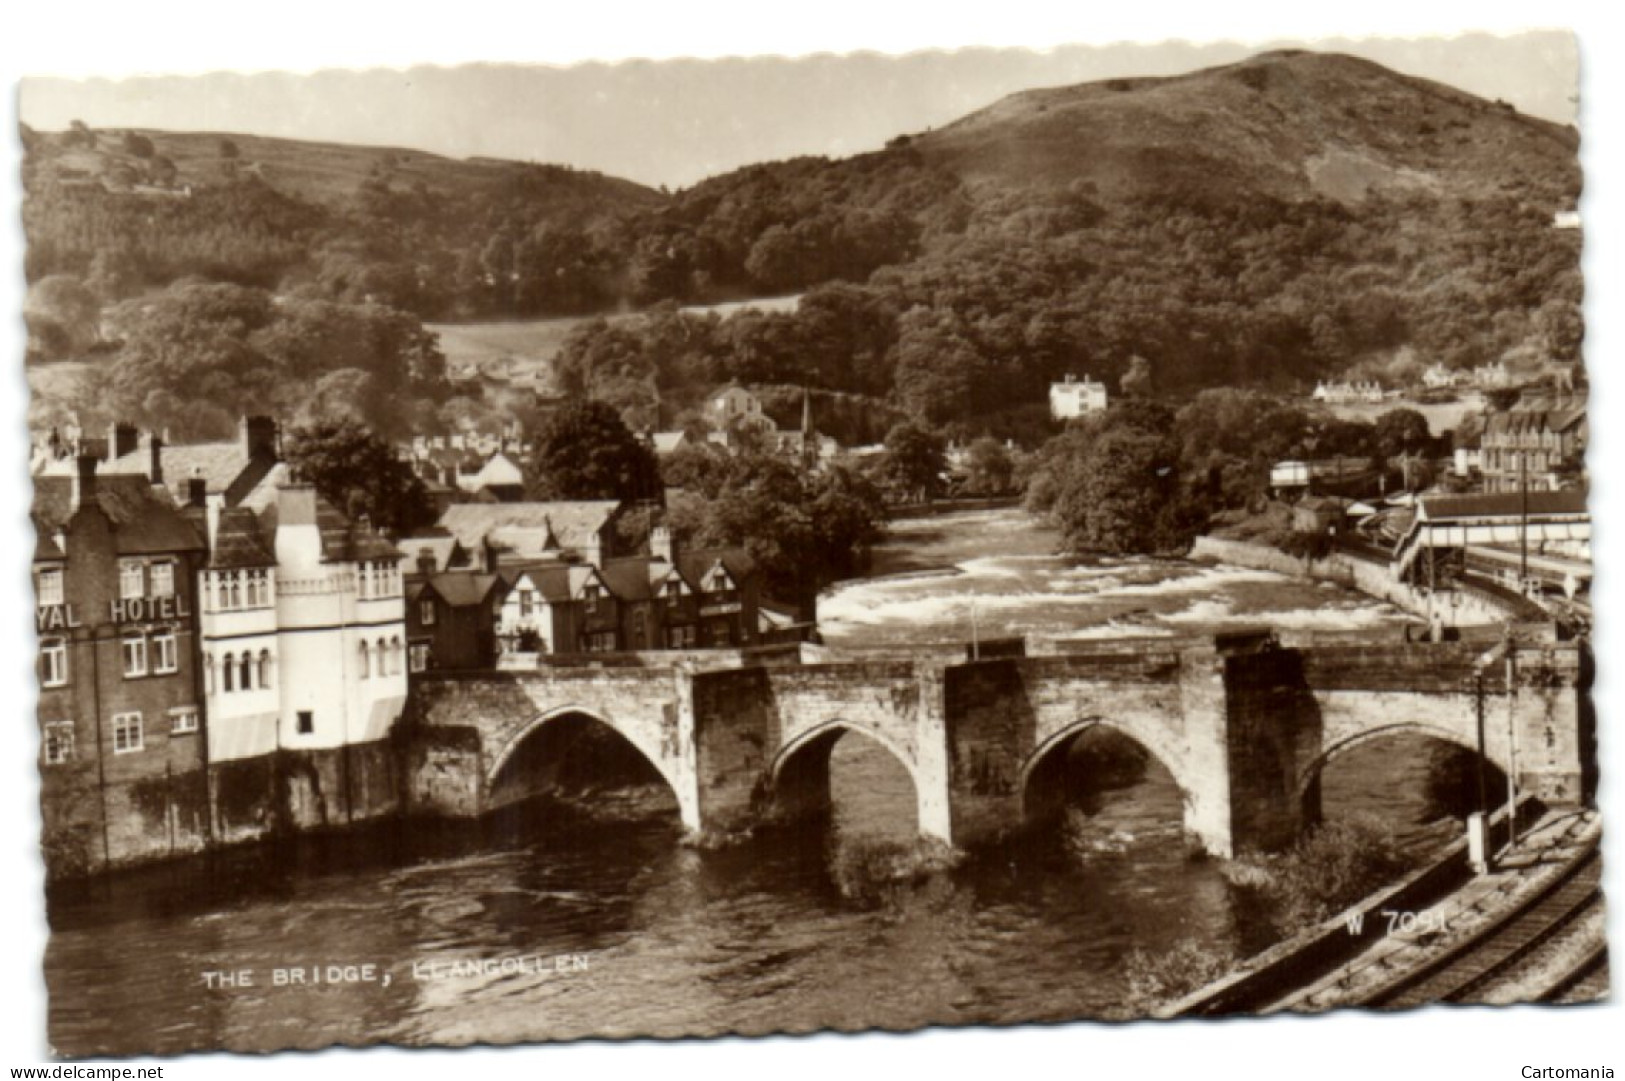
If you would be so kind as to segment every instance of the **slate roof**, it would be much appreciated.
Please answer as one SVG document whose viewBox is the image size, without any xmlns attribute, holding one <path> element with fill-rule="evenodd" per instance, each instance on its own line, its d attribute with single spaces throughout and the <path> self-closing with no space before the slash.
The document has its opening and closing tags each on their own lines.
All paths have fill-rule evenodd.
<svg viewBox="0 0 1625 1081">
<path fill-rule="evenodd" d="M 402 553 L 381 534 L 352 522 L 317 494 L 316 499 L 316 516 L 321 538 L 323 562 L 399 561 Z M 277 504 L 273 502 L 258 514 L 262 540 L 274 551 L 278 514 Z"/>
<path fill-rule="evenodd" d="M 737 585 L 742 588 L 757 572 L 757 563 L 742 548 L 723 549 L 709 549 L 679 550 L 676 554 L 678 569 L 686 581 L 698 592 L 701 588 L 704 577 L 719 560 Z"/>
<path fill-rule="evenodd" d="M 203 537 L 166 496 L 158 493 L 144 476 L 102 476 L 97 474 L 95 503 L 114 525 L 114 549 L 121 554 L 137 554 L 195 551 L 204 548 Z M 67 526 L 72 514 L 71 506 L 73 478 L 62 476 L 36 477 L 32 514 L 38 536 L 48 537 Z M 59 552 L 53 538 L 43 550 Z"/>
<path fill-rule="evenodd" d="M 467 607 L 480 605 L 496 587 L 502 586 L 505 593 L 506 587 L 502 578 L 493 574 L 476 574 L 469 572 L 453 572 L 432 576 L 424 588 L 434 590 L 450 607 Z"/>
<path fill-rule="evenodd" d="M 662 580 L 671 567 L 663 561 L 644 556 L 618 559 L 605 561 L 600 569 L 601 575 L 607 587 L 618 599 L 630 602 L 651 600 L 654 596 L 653 582 Z"/>
<path fill-rule="evenodd" d="M 1587 408 L 1583 405 L 1567 405 L 1555 408 L 1521 408 L 1493 415 L 1486 422 L 1485 433 L 1491 435 L 1515 435 L 1527 433 L 1563 432 L 1584 422 L 1587 415 Z"/>
<path fill-rule="evenodd" d="M 1449 518 L 1492 517 L 1520 517 L 1525 506 L 1523 493 L 1509 493 L 1425 496 L 1419 501 L 1425 518 L 1432 521 Z M 1531 515 L 1554 514 L 1584 514 L 1587 509 L 1587 493 L 1583 491 L 1529 491 L 1527 495 L 1527 509 Z"/>
<path fill-rule="evenodd" d="M 577 595 L 585 584 L 597 576 L 594 568 L 584 564 L 555 564 L 548 564 L 508 567 L 499 572 L 500 576 L 511 590 L 522 577 L 528 577 L 545 602 L 551 604 L 568 603 Z"/>
<path fill-rule="evenodd" d="M 178 503 L 186 500 L 189 479 L 196 477 L 204 479 L 207 492 L 225 494 L 228 504 L 235 504 L 252 491 L 281 463 L 268 456 L 252 457 L 240 440 L 213 443 L 165 445 L 160 449 L 164 483 Z M 144 445 L 120 457 L 104 463 L 99 469 L 101 475 L 148 474 L 151 462 L 151 449 Z"/>
<path fill-rule="evenodd" d="M 417 559 L 426 548 L 432 554 L 436 572 L 444 572 L 451 568 L 453 559 L 459 544 L 457 538 L 449 533 L 403 537 L 396 544 L 401 553 L 401 569 L 404 574 L 417 574 Z"/>
<path fill-rule="evenodd" d="M 274 540 L 268 542 L 262 533 L 258 517 L 253 510 L 245 507 L 226 507 L 220 511 L 214 546 L 206 567 L 212 569 L 227 569 L 273 567 L 277 562 L 274 553 Z M 206 531 L 205 512 L 202 508 L 187 508 L 185 513 L 200 531 Z"/>
</svg>

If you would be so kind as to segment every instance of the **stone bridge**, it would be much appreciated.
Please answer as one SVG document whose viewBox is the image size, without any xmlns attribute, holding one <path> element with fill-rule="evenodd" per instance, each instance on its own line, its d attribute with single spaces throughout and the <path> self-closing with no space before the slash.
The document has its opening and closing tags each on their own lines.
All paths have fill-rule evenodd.
<svg viewBox="0 0 1625 1081">
<path fill-rule="evenodd" d="M 590 717 L 625 737 L 672 787 L 684 825 L 694 831 L 739 828 L 761 815 L 828 802 L 828 759 L 835 742 L 849 731 L 886 747 L 914 780 L 919 833 L 952 844 L 967 844 L 1018 825 L 1040 802 L 1038 775 L 1054 769 L 1074 737 L 1100 725 L 1132 737 L 1165 766 L 1183 793 L 1185 829 L 1215 856 L 1288 844 L 1319 812 L 1319 776 L 1326 763 L 1357 745 L 1403 732 L 1423 733 L 1476 751 L 1551 804 L 1576 804 L 1586 797 L 1593 723 L 1586 688 L 1590 668 L 1576 643 L 1545 642 L 1495 650 L 1493 644 L 1360 642 L 1293 649 L 1258 636 L 1240 639 L 1152 640 L 1091 646 L 1087 652 L 968 661 L 928 655 L 720 669 L 605 667 L 426 675 L 415 683 L 408 713 L 409 802 L 419 810 L 477 816 L 498 805 L 504 775 L 535 756 L 514 756 L 561 717 Z"/>
</svg>

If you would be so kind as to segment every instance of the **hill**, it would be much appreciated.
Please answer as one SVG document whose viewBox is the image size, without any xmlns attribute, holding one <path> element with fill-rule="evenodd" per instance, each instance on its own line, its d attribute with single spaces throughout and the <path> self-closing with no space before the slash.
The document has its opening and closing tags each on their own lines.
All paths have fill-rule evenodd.
<svg viewBox="0 0 1625 1081">
<path fill-rule="evenodd" d="M 640 420 L 689 408 L 716 381 L 805 386 L 885 403 L 967 435 L 984 430 L 1026 439 L 1043 423 L 1046 383 L 1072 372 L 1179 396 L 1216 384 L 1294 389 L 1347 372 L 1403 383 L 1434 362 L 1455 368 L 1502 360 L 1516 371 L 1580 359 L 1580 231 L 1554 228 L 1553 213 L 1574 207 L 1581 186 L 1576 133 L 1465 93 L 1335 53 L 1279 52 L 1178 77 L 1116 80 L 1015 94 L 937 130 L 895 137 L 884 149 L 843 159 L 806 157 L 739 168 L 671 195 L 563 167 L 445 159 L 410 151 L 151 132 L 24 133 L 29 281 L 53 278 L 57 311 L 82 311 L 170 287 L 188 276 L 243 285 L 306 301 L 385 305 L 440 324 L 645 311 L 646 317 L 551 324 L 550 369 L 566 393 L 588 387 Z M 87 334 L 50 330 L 51 304 L 29 309 L 42 359 L 72 356 Z M 678 306 L 801 293 L 796 310 L 685 315 Z"/>
<path fill-rule="evenodd" d="M 1555 207 L 1570 205 L 1578 195 L 1577 133 L 1441 84 L 1400 74 L 1366 60 L 1335 54 L 1280 50 L 1234 64 L 1169 78 L 1123 79 L 1018 93 L 935 131 L 908 140 L 911 147 L 976 189 L 1064 189 L 1082 182 L 1108 203 L 1166 192 L 1224 197 L 1301 200 L 1320 196 L 1354 203 L 1371 190 L 1486 196 L 1514 188 Z"/>
</svg>

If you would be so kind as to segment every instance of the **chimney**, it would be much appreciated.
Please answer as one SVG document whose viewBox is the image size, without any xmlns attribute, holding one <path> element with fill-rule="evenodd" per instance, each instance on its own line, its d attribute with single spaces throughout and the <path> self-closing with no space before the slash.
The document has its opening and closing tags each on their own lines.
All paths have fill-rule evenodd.
<svg viewBox="0 0 1625 1081">
<path fill-rule="evenodd" d="M 649 539 L 650 554 L 655 559 L 661 560 L 669 564 L 675 564 L 675 546 L 670 529 L 664 525 L 655 525 L 651 531 Z"/>
<path fill-rule="evenodd" d="M 240 422 L 239 428 L 244 451 L 251 460 L 270 459 L 275 461 L 278 457 L 278 428 L 274 419 L 265 415 L 244 416 Z"/>
<path fill-rule="evenodd" d="M 124 422 L 115 422 L 109 426 L 108 447 L 108 460 L 122 457 L 135 451 L 138 447 L 139 431 L 135 426 Z"/>
<path fill-rule="evenodd" d="M 79 454 L 76 459 L 76 470 L 72 477 L 70 493 L 70 513 L 76 513 L 82 506 L 95 501 L 97 489 L 97 479 L 96 474 L 98 459 L 94 454 Z"/>
<path fill-rule="evenodd" d="M 197 505 L 204 506 L 207 541 L 211 554 L 216 550 L 220 517 L 225 498 L 223 494 L 217 494 L 212 498 L 207 498 L 202 491 L 204 483 L 201 478 L 191 478 L 189 485 L 197 484 Z"/>
<path fill-rule="evenodd" d="M 206 503 L 207 485 L 205 478 L 197 474 L 194 468 L 194 474 L 186 479 L 187 505 L 194 507 L 202 507 Z"/>
<path fill-rule="evenodd" d="M 275 543 L 275 553 L 279 565 L 292 568 L 313 569 L 322 562 L 323 548 L 320 530 L 317 522 L 316 491 L 312 485 L 294 482 L 280 486 L 277 490 L 277 519 Z"/>
<path fill-rule="evenodd" d="M 147 437 L 149 456 L 149 464 L 148 475 L 151 482 L 156 485 L 162 485 L 164 481 L 162 462 L 162 451 L 164 444 L 163 438 L 155 432 L 148 432 Z"/>
<path fill-rule="evenodd" d="M 432 548 L 425 546 L 420 548 L 416 560 L 417 573 L 424 576 L 428 576 L 434 574 L 437 568 L 437 562 Z"/>
</svg>

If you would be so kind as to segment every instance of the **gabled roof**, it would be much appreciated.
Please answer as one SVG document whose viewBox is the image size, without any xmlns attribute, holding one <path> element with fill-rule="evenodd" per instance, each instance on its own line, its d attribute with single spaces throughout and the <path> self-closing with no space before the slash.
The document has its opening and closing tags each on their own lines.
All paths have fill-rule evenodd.
<svg viewBox="0 0 1625 1081">
<path fill-rule="evenodd" d="M 671 570 L 670 565 L 647 556 L 640 556 L 605 561 L 600 569 L 605 584 L 618 599 L 629 602 L 645 601 L 655 597 L 654 582 L 662 580 Z M 657 567 L 664 573 L 655 574 Z"/>
<path fill-rule="evenodd" d="M 579 501 L 453 504 L 443 513 L 439 524 L 467 548 L 474 549 L 489 537 L 510 547 L 521 557 L 545 552 L 548 533 L 564 548 L 584 548 L 596 544 L 620 505 L 617 500 Z"/>
<path fill-rule="evenodd" d="M 424 592 L 433 591 L 451 607 L 464 607 L 477 606 L 482 603 L 497 589 L 506 592 L 507 586 L 500 576 L 492 574 L 477 574 L 470 572 L 452 572 L 432 576 L 423 587 Z"/>
<path fill-rule="evenodd" d="M 140 554 L 197 551 L 204 547 L 203 537 L 166 496 L 155 490 L 144 475 L 106 476 L 97 475 L 95 503 L 113 524 L 115 550 L 121 554 Z M 42 476 L 36 478 L 32 514 L 38 535 L 50 536 L 67 526 L 73 515 L 71 504 L 74 479 L 66 476 Z"/>
<path fill-rule="evenodd" d="M 396 545 L 402 554 L 402 572 L 408 574 L 417 573 L 417 558 L 426 550 L 432 555 L 436 572 L 451 570 L 460 546 L 457 538 L 448 533 L 441 533 L 400 538 Z"/>
<path fill-rule="evenodd" d="M 743 548 L 715 549 L 679 550 L 676 554 L 678 569 L 691 588 L 697 591 L 701 590 L 704 576 L 719 562 L 738 586 L 743 587 L 757 572 L 757 564 Z"/>
<path fill-rule="evenodd" d="M 550 604 L 568 603 L 576 597 L 589 581 L 603 581 L 592 565 L 547 563 L 506 567 L 497 572 L 510 589 L 516 588 L 522 579 L 527 578 L 546 602 Z"/>
</svg>

